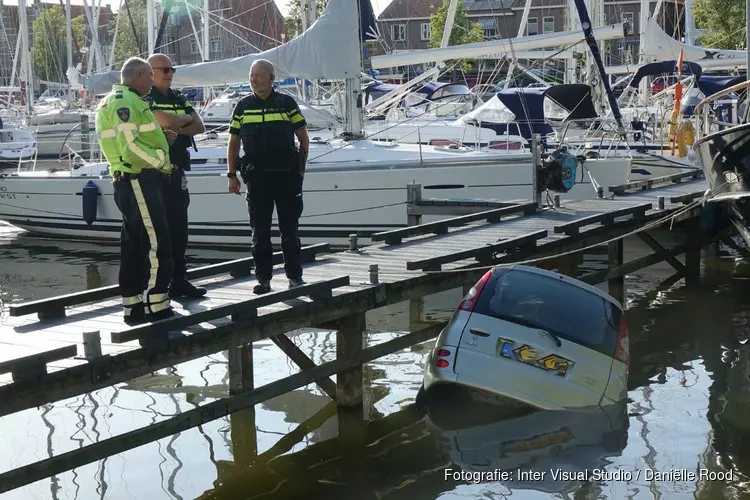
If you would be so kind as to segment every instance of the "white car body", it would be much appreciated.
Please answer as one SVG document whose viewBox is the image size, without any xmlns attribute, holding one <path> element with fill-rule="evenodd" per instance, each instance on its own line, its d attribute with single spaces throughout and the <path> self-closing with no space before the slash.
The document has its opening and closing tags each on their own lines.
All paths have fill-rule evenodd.
<svg viewBox="0 0 750 500">
<path fill-rule="evenodd" d="M 629 361 L 627 326 L 622 305 L 609 295 L 595 287 L 561 274 L 527 266 L 493 268 L 474 286 L 461 303 L 449 323 L 437 339 L 424 370 L 424 390 L 427 394 L 434 386 L 445 384 L 472 388 L 541 410 L 567 410 L 612 405 L 626 398 Z"/>
</svg>

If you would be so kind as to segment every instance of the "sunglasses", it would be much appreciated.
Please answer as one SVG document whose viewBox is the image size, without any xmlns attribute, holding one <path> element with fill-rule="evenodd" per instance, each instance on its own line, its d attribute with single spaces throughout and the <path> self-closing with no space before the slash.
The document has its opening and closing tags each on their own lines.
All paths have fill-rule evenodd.
<svg viewBox="0 0 750 500">
<path fill-rule="evenodd" d="M 175 73 L 176 72 L 176 68 L 172 67 L 165 67 L 161 68 L 151 68 L 155 70 L 160 70 L 165 74 L 171 73 Z"/>
</svg>

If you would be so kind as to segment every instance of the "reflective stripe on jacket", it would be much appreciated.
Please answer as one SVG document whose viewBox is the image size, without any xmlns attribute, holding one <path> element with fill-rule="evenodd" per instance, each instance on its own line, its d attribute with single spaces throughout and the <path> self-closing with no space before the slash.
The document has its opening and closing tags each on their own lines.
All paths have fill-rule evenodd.
<svg viewBox="0 0 750 500">
<path fill-rule="evenodd" d="M 136 174 L 144 169 L 151 168 L 169 171 L 172 167 L 169 158 L 169 146 L 166 137 L 146 102 L 132 89 L 124 85 L 114 85 L 112 91 L 100 101 L 96 111 L 96 129 L 98 142 L 103 153 L 110 165 L 110 174 L 117 172 Z"/>
</svg>

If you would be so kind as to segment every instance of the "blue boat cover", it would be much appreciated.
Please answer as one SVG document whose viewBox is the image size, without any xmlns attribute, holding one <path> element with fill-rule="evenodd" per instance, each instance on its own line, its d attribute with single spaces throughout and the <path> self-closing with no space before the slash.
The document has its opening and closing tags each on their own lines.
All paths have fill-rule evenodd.
<svg viewBox="0 0 750 500">
<path fill-rule="evenodd" d="M 707 75 L 701 76 L 698 82 L 698 87 L 705 96 L 709 96 L 740 83 L 744 82 L 746 79 L 745 73 L 738 76 L 726 75 Z"/>
<path fill-rule="evenodd" d="M 634 88 L 638 87 L 644 77 L 665 74 L 677 74 L 677 61 L 674 60 L 650 63 L 639 68 L 631 80 L 629 86 Z M 702 68 L 698 63 L 683 61 L 682 73 L 694 74 L 698 79 L 702 73 Z"/>
</svg>

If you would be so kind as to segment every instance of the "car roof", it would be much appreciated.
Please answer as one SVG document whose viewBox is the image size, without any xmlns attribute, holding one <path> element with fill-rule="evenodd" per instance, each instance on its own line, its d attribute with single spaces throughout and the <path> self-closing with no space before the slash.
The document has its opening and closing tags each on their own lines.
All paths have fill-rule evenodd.
<svg viewBox="0 0 750 500">
<path fill-rule="evenodd" d="M 544 276 L 549 278 L 561 280 L 573 286 L 576 286 L 599 296 L 604 299 L 616 305 L 620 310 L 624 310 L 624 308 L 620 302 L 610 295 L 602 290 L 586 283 L 563 274 L 536 267 L 518 264 L 509 266 L 510 270 L 529 273 Z M 499 266 L 493 269 L 500 269 L 503 268 Z"/>
</svg>

